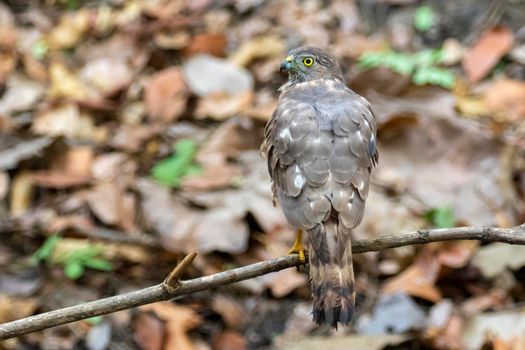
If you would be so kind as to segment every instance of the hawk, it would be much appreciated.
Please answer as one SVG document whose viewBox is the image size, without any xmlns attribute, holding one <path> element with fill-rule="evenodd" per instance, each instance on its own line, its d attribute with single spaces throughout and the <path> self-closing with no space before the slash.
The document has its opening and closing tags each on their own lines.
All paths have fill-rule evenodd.
<svg viewBox="0 0 525 350">
<path fill-rule="evenodd" d="M 305 253 L 302 243 L 302 232 L 306 232 L 309 245 L 310 279 L 313 298 L 313 320 L 318 324 L 327 323 L 336 329 L 338 324 L 346 325 L 351 322 L 354 313 L 356 292 L 353 271 L 350 232 L 362 221 L 371 171 L 378 161 L 378 153 L 376 147 L 376 124 L 372 110 L 366 99 L 355 93 L 346 86 L 340 66 L 330 54 L 318 48 L 302 47 L 291 51 L 281 65 L 281 70 L 288 72 L 288 80 L 280 89 L 279 103 L 265 129 L 264 141 L 261 150 L 267 161 L 274 199 L 278 200 L 288 222 L 297 229 L 296 241 L 289 253 L 299 254 L 300 260 L 305 263 Z"/>
</svg>

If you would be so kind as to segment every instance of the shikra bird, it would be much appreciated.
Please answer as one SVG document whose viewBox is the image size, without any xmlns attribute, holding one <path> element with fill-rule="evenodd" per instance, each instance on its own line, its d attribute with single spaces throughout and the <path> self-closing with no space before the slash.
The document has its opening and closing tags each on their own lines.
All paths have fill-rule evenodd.
<svg viewBox="0 0 525 350">
<path fill-rule="evenodd" d="M 264 141 L 260 149 L 267 160 L 274 198 L 278 200 L 289 223 L 297 229 L 296 241 L 289 254 L 298 253 L 301 261 L 305 262 L 305 251 L 302 244 L 302 232 L 306 232 L 309 245 L 310 277 L 313 299 L 313 319 L 317 324 L 327 323 L 336 328 L 339 324 L 346 325 L 351 322 L 354 313 L 356 290 L 352 263 L 351 232 L 360 222 L 363 216 L 369 185 L 371 170 L 377 164 L 378 156 L 376 145 L 376 122 L 368 101 L 347 87 L 339 64 L 330 54 L 317 48 L 303 47 L 290 51 L 280 68 L 288 73 L 288 80 L 280 89 L 279 103 L 265 129 Z"/>
</svg>

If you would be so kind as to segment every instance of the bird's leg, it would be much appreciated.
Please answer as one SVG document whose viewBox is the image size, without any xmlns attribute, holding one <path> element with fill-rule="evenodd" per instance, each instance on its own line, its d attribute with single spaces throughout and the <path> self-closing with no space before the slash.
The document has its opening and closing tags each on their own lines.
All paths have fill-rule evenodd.
<svg viewBox="0 0 525 350">
<path fill-rule="evenodd" d="M 299 256 L 300 262 L 304 264 L 306 260 L 305 255 L 305 250 L 302 244 L 302 230 L 298 229 L 296 235 L 296 239 L 293 246 L 292 247 L 289 251 L 289 254 L 298 254 Z"/>
</svg>

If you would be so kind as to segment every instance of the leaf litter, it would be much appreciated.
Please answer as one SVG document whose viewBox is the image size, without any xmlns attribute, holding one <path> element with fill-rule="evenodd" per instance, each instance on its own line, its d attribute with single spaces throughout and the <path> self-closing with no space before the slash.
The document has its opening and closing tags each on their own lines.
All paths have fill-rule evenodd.
<svg viewBox="0 0 525 350">
<path fill-rule="evenodd" d="M 131 1 L 46 1 L 24 8 L 23 2 L 0 3 L 0 234 L 0 316 L 12 318 L 157 284 L 185 253 L 196 251 L 201 255 L 183 278 L 199 277 L 286 253 L 294 237 L 280 209 L 273 206 L 266 166 L 258 151 L 265 125 L 276 106 L 279 87 L 285 80 L 277 68 L 288 49 L 305 44 L 329 48 L 341 62 L 349 85 L 370 100 L 378 121 L 381 160 L 373 179 L 364 220 L 352 235 L 355 240 L 427 228 L 469 225 L 515 226 L 524 220 L 525 181 L 522 134 L 524 111 L 522 4 L 488 6 L 486 1 L 444 2 L 384 1 L 367 7 L 359 2 L 329 1 Z M 303 271 L 289 270 L 168 302 L 128 311 L 90 323 L 49 330 L 17 339 L 6 345 L 13 349 L 28 345 L 45 348 L 72 348 L 76 343 L 88 348 L 197 349 L 348 348 L 386 349 L 424 346 L 433 349 L 519 349 L 524 340 L 518 332 L 523 316 L 517 304 L 523 299 L 521 247 L 458 241 L 419 247 L 406 247 L 354 257 L 359 296 L 355 324 L 336 335 L 311 323 L 308 281 Z M 69 258 L 42 260 L 38 266 L 30 264 L 32 254 L 49 248 L 48 237 L 60 237 L 55 248 Z M 137 237 L 145 237 L 156 244 L 141 246 Z M 508 323 L 516 327 L 516 334 L 501 327 Z M 7 289 L 26 292 L 7 296 Z M 27 280 L 39 280 L 37 285 L 24 285 Z"/>
</svg>

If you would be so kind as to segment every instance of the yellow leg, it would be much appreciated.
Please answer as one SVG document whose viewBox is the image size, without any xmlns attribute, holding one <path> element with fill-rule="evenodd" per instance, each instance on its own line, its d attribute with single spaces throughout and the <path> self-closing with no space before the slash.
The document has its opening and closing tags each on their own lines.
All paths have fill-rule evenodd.
<svg viewBox="0 0 525 350">
<path fill-rule="evenodd" d="M 302 244 L 302 230 L 298 229 L 297 231 L 295 243 L 289 251 L 289 254 L 298 254 L 300 259 L 301 263 L 305 263 L 306 260 L 305 255 L 305 250 Z"/>
</svg>

